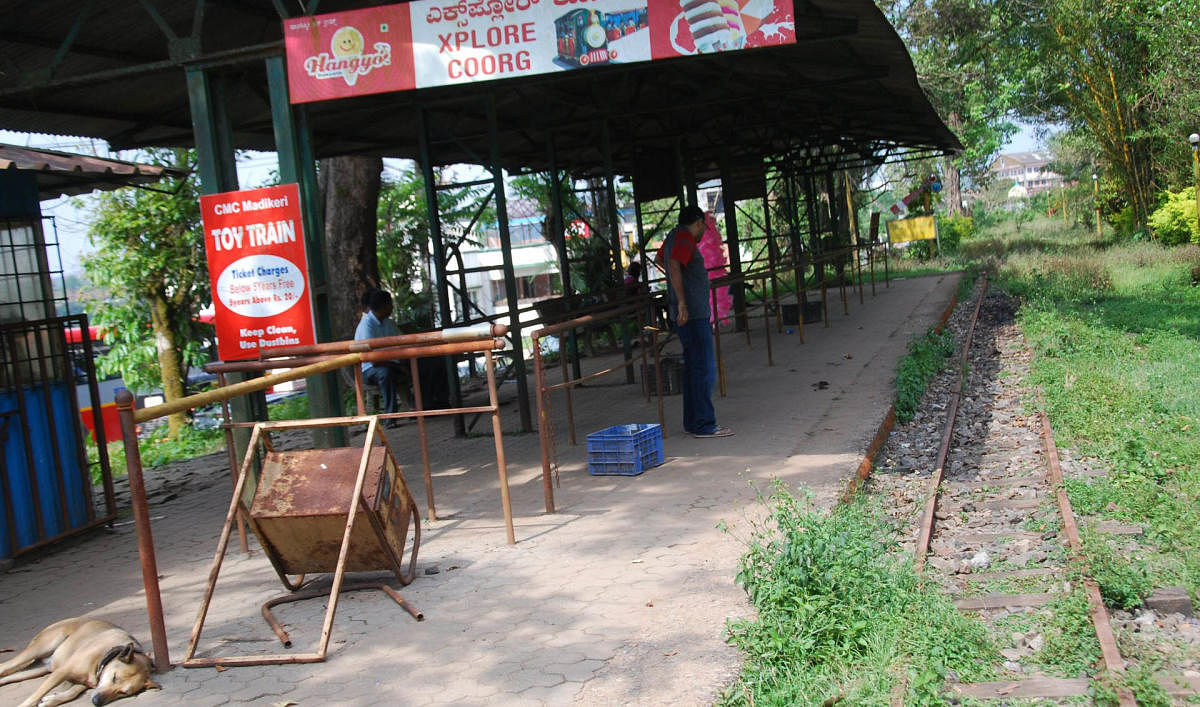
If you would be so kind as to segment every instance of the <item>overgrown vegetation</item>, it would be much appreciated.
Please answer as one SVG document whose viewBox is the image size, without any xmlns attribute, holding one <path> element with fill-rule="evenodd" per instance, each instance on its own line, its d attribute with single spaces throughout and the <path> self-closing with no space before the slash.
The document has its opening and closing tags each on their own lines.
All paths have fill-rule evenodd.
<svg viewBox="0 0 1200 707">
<path fill-rule="evenodd" d="M 1022 299 L 1019 323 L 1036 354 L 1030 381 L 1042 386 L 1059 445 L 1074 447 L 1109 470 L 1109 476 L 1067 484 L 1077 514 L 1145 525 L 1149 555 L 1131 556 L 1110 537 L 1099 533 L 1086 535 L 1086 549 L 1107 600 L 1115 606 L 1135 606 L 1150 586 L 1181 582 L 1192 589 L 1200 584 L 1200 389 L 1195 373 L 1200 367 L 1200 292 L 1192 284 L 1192 269 L 1200 264 L 1200 247 L 1167 248 L 1151 243 L 1110 243 L 1069 232 L 1058 242 L 1051 238 L 1034 248 L 1004 239 L 1007 259 L 999 278 L 1004 287 Z"/>
<path fill-rule="evenodd" d="M 907 677 L 906 704 L 939 704 L 942 683 L 950 670 L 962 681 L 987 680 L 998 655 L 982 625 L 959 612 L 936 586 L 926 585 L 914 572 L 907 556 L 896 555 L 893 533 L 886 521 L 863 501 L 838 507 L 828 514 L 813 510 L 804 498 L 797 498 L 777 482 L 768 501 L 770 514 L 766 522 L 755 528 L 739 570 L 738 582 L 745 587 L 758 613 L 755 619 L 730 622 L 728 639 L 747 654 L 741 675 L 720 699 L 726 705 L 770 705 L 831 704 L 830 699 L 853 705 L 888 704 L 898 678 Z"/>
<path fill-rule="evenodd" d="M 900 360 L 896 381 L 897 394 L 896 401 L 896 417 L 898 422 L 906 423 L 912 420 L 929 381 L 936 375 L 943 365 L 944 359 L 954 352 L 954 339 L 950 333 L 931 328 L 922 336 L 916 337 L 909 343 L 907 355 Z"/>
</svg>

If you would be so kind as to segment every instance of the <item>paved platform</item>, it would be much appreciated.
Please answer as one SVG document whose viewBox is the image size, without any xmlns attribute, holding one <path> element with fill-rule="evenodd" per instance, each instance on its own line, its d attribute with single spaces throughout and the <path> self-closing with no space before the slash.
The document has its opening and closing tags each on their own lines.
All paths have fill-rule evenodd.
<svg viewBox="0 0 1200 707">
<path fill-rule="evenodd" d="M 893 397 L 895 366 L 912 335 L 930 327 L 953 297 L 957 274 L 896 281 L 860 306 L 854 294 L 846 317 L 834 290 L 829 327 L 809 325 L 802 345 L 797 334 L 773 336 L 775 366 L 767 367 L 761 320 L 755 320 L 749 347 L 743 334 L 724 336 L 728 397 L 715 399 L 718 421 L 735 429 L 735 437 L 699 440 L 681 433 L 679 397 L 667 398 L 667 463 L 638 477 L 589 477 L 584 448 L 567 445 L 562 394 L 553 398 L 561 476 L 556 515 L 543 513 L 538 435 L 505 433 L 518 545 L 505 544 L 491 435 L 455 440 L 448 420 L 430 425 L 434 481 L 441 520 L 425 524 L 418 579 L 401 593 L 427 617 L 419 624 L 378 592 L 348 594 L 340 601 L 329 659 L 321 664 L 213 669 L 174 669 L 159 676 L 164 688 L 119 704 L 407 705 L 434 704 L 707 704 L 736 676 L 741 657 L 723 641 L 725 619 L 751 613 L 743 591 L 733 581 L 750 521 L 762 516 L 755 489 L 766 489 L 773 477 L 812 490 L 816 503 L 829 505 L 853 472 Z M 132 523 L 67 544 L 0 575 L 0 649 L 21 647 L 36 631 L 59 618 L 86 613 L 118 622 L 150 645 Z M 220 482 L 151 508 L 172 658 L 181 660 L 230 496 L 223 456 L 218 454 L 201 462 Z M 282 650 L 257 611 L 262 602 L 281 593 L 281 586 L 258 548 L 248 557 L 230 549 L 201 644 L 201 654 L 273 653 Z M 656 406 L 613 375 L 576 394 L 578 436 L 613 424 L 656 421 Z M 278 608 L 277 614 L 291 632 L 297 653 L 315 648 L 325 605 L 317 600 Z M 414 426 L 389 431 L 419 506 L 425 506 Z M 0 704 L 16 704 L 36 682 L 0 687 Z M 516 428 L 515 404 L 504 412 L 505 430 Z M 491 431 L 485 418 L 475 429 Z"/>
</svg>

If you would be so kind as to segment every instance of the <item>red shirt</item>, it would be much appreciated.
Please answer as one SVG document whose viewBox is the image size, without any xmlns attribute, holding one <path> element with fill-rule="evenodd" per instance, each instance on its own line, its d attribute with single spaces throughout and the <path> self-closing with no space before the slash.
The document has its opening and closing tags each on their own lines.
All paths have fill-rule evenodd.
<svg viewBox="0 0 1200 707">
<path fill-rule="evenodd" d="M 681 227 L 676 230 L 673 247 L 669 255 L 669 259 L 675 260 L 685 267 L 690 262 L 696 250 L 696 240 L 686 228 Z M 668 257 L 664 251 L 666 240 L 656 256 L 656 260 L 665 270 Z"/>
</svg>

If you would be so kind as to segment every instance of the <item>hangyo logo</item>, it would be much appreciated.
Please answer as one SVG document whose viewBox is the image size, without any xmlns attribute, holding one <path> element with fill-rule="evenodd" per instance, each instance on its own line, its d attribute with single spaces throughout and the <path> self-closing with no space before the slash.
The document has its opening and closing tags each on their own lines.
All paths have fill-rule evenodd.
<svg viewBox="0 0 1200 707">
<path fill-rule="evenodd" d="M 373 44 L 372 51 L 364 52 L 365 42 L 363 35 L 357 28 L 348 25 L 340 28 L 333 34 L 330 44 L 330 53 L 323 52 L 315 56 L 310 56 L 304 60 L 304 71 L 313 78 L 322 79 L 343 78 L 348 86 L 355 86 L 359 76 L 363 76 L 378 68 L 391 65 L 391 45 L 385 42 L 377 42 Z"/>
</svg>

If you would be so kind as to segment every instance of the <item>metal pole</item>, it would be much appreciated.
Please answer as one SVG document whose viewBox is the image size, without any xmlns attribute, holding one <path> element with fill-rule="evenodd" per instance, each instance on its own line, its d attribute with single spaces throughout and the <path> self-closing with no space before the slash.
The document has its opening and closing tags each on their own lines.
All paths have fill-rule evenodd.
<svg viewBox="0 0 1200 707">
<path fill-rule="evenodd" d="M 233 437 L 233 428 L 227 424 L 223 424 L 232 488 L 237 489 L 238 473 L 239 465 L 235 456 L 235 445 Z M 244 518 L 239 514 L 237 518 L 237 528 L 239 536 L 239 545 L 243 555 L 249 555 L 249 550 Z M 229 400 L 221 400 L 222 421 L 228 424 L 231 420 Z M 217 373 L 218 386 L 224 388 L 227 384 L 227 376 L 223 373 Z M 360 403 L 359 414 L 363 414 Z"/>
<path fill-rule="evenodd" d="M 663 394 L 663 383 L 664 371 L 661 364 L 661 360 L 660 349 L 658 345 L 658 328 L 653 328 L 651 338 L 651 344 L 654 354 L 654 359 L 657 403 L 659 424 L 665 440 L 668 436 L 668 432 L 665 423 L 665 416 Z"/>
<path fill-rule="evenodd" d="M 550 442 L 549 438 L 551 426 L 545 404 L 545 375 L 544 362 L 540 349 L 539 335 L 535 331 L 531 336 L 534 362 L 536 405 L 538 420 L 538 428 L 542 465 L 542 478 L 545 504 L 548 512 L 553 512 L 553 490 L 550 478 L 551 473 L 550 462 Z M 559 356 L 561 361 L 564 353 L 562 349 L 562 336 L 559 335 Z"/>
<path fill-rule="evenodd" d="M 742 275 L 742 268 L 739 239 L 736 216 L 736 203 L 731 197 L 731 192 L 724 185 L 723 179 L 723 195 L 724 217 L 730 274 L 737 275 Z M 746 308 L 744 282 L 732 286 L 731 291 L 735 316 L 735 331 L 749 331 L 749 323 Z M 766 304 L 764 292 L 764 309 Z"/>
<path fill-rule="evenodd" d="M 154 650 L 154 665 L 156 671 L 161 672 L 171 667 L 158 578 L 158 574 L 137 436 L 133 413 L 134 396 L 126 389 L 116 393 L 115 399 L 121 424 L 130 492 L 146 599 L 148 617 Z"/>
<path fill-rule="evenodd" d="M 312 154 L 310 134 L 307 128 L 305 108 L 294 108 L 290 106 L 284 57 L 276 56 L 265 61 L 280 176 L 283 183 L 298 183 L 301 201 L 305 248 L 308 264 L 308 278 L 312 293 L 311 304 L 317 342 L 326 342 L 333 338 L 329 307 L 329 284 L 325 248 L 323 206 L 315 169 L 315 160 Z M 337 373 L 329 373 L 306 381 L 310 414 L 314 418 L 341 415 L 341 396 Z M 318 446 L 344 446 L 347 442 L 344 428 L 322 428 L 311 431 Z M 265 414 L 265 397 L 261 403 Z"/>
<path fill-rule="evenodd" d="M 79 320 L 80 329 L 84 352 L 87 362 L 89 395 L 92 401 L 97 452 L 102 472 L 102 480 L 105 497 L 105 505 L 107 514 L 110 518 L 115 516 L 117 512 L 110 462 L 107 447 L 107 431 L 104 427 L 102 409 L 94 364 L 95 358 L 86 315 L 82 315 Z"/>
<path fill-rule="evenodd" d="M 623 251 L 620 240 L 620 225 L 615 193 L 615 177 L 612 158 L 612 146 L 610 126 L 608 120 L 602 120 L 601 129 L 604 174 L 606 194 L 605 208 L 608 214 L 610 247 L 614 272 L 615 282 L 619 284 L 623 281 L 622 255 Z"/>
<path fill-rule="evenodd" d="M 437 521 L 437 517 L 434 498 L 433 484 L 430 464 L 427 432 L 425 416 L 419 415 L 417 419 L 421 456 L 423 467 L 423 475 L 427 500 L 427 516 L 430 521 Z M 418 412 L 423 412 L 422 392 L 417 358 L 409 358 L 410 368 L 410 375 L 413 385 L 414 408 Z M 361 371 L 361 366 L 356 366 L 356 371 Z M 360 409 L 359 414 L 363 414 Z"/>
<path fill-rule="evenodd" d="M 431 244 L 433 250 L 439 314 L 438 323 L 443 329 L 451 324 L 449 289 L 447 275 L 445 245 L 443 241 L 439 206 L 429 144 L 428 123 L 424 108 L 417 111 L 418 123 L 417 127 L 419 156 L 423 177 Z M 461 407 L 461 394 L 456 367 L 452 357 L 445 358 L 445 372 L 453 406 Z M 466 437 L 465 421 L 462 415 L 453 416 L 456 437 Z"/>
<path fill-rule="evenodd" d="M 843 172 L 845 185 L 849 223 L 851 230 L 851 237 L 852 251 L 854 255 L 854 266 L 853 271 L 856 277 L 860 299 L 860 305 L 865 304 L 864 299 L 863 285 L 861 275 L 861 257 L 859 231 L 859 227 L 852 197 L 852 187 L 849 176 L 849 170 Z"/>
<path fill-rule="evenodd" d="M 719 386 L 719 390 L 721 397 L 726 397 L 727 393 L 726 385 L 725 368 L 721 343 L 720 322 L 717 316 L 717 308 L 716 289 L 710 285 L 711 313 L 712 319 L 710 320 L 714 335 L 716 358 Z"/>
<path fill-rule="evenodd" d="M 485 355 L 489 397 L 489 403 L 492 409 L 492 424 L 497 463 L 498 479 L 501 492 L 502 509 L 505 517 L 506 533 L 508 544 L 516 544 L 512 515 L 511 501 L 508 480 L 505 450 L 503 444 L 503 436 L 495 374 L 494 356 L 491 350 L 486 350 Z M 554 512 L 552 495 L 546 512 Z"/>
<path fill-rule="evenodd" d="M 492 177 L 494 185 L 498 226 L 502 255 L 506 295 L 509 313 L 509 330 L 511 334 L 512 352 L 517 388 L 517 396 L 520 418 L 520 431 L 525 432 L 532 431 L 532 419 L 529 400 L 517 291 L 506 202 L 504 178 L 498 136 L 498 124 L 494 95 L 489 94 L 485 100 L 486 108 Z"/>
<path fill-rule="evenodd" d="M 1193 169 L 1194 184 L 1196 193 L 1195 196 L 1197 209 L 1198 231 L 1200 231 L 1200 134 L 1194 133 L 1189 136 L 1189 140 L 1192 145 Z"/>
<path fill-rule="evenodd" d="M 763 318 L 765 338 L 766 347 L 768 358 L 768 365 L 773 367 L 773 353 L 770 332 L 770 321 L 768 309 L 764 304 L 763 311 Z M 801 325 L 803 320 L 803 314 L 801 311 L 799 319 Z M 763 285 L 765 286 L 765 277 Z"/>
<path fill-rule="evenodd" d="M 562 293 L 564 297 L 571 297 L 575 294 L 571 278 L 569 253 L 566 241 L 567 237 L 564 220 L 564 209 L 562 197 L 562 183 L 558 169 L 555 143 L 551 134 L 549 149 L 549 160 L 551 183 L 552 210 L 551 217 L 551 240 L 558 246 L 559 264 L 561 276 Z M 581 377 L 580 364 L 577 354 L 578 346 L 575 331 L 571 330 L 569 338 L 569 345 L 567 349 L 560 349 L 560 356 L 572 355 L 575 377 Z"/>
</svg>

